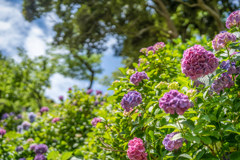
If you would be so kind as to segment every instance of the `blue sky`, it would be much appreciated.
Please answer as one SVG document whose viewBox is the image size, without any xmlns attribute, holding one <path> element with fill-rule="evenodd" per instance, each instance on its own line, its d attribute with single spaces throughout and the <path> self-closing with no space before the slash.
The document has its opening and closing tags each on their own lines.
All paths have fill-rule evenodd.
<svg viewBox="0 0 240 160">
<path fill-rule="evenodd" d="M 11 56 L 17 60 L 17 51 L 16 47 L 24 47 L 27 51 L 28 55 L 32 58 L 36 56 L 44 55 L 46 50 L 50 47 L 46 44 L 52 42 L 54 34 L 53 27 L 54 23 L 51 17 L 58 18 L 52 13 L 47 15 L 30 23 L 25 20 L 22 14 L 22 0 L 0 0 L 0 9 L 1 13 L 0 18 L 0 50 L 6 55 Z M 46 91 L 46 95 L 52 99 L 58 101 L 58 96 L 61 95 L 67 96 L 67 92 L 68 88 L 74 85 L 77 85 L 81 88 L 85 88 L 89 85 L 89 81 L 80 81 L 69 78 L 64 78 L 61 74 L 55 73 L 51 78 L 51 83 L 52 87 Z M 119 57 L 113 57 L 114 52 L 110 46 L 116 42 L 114 38 L 110 38 L 106 45 L 109 46 L 109 49 L 105 51 L 103 56 L 101 65 L 104 70 L 102 74 L 96 76 L 100 78 L 105 75 L 109 75 L 118 68 L 122 66 L 121 61 L 123 60 Z M 106 93 L 107 87 L 101 85 L 96 81 L 95 81 L 92 88 L 95 90 L 101 90 Z"/>
</svg>

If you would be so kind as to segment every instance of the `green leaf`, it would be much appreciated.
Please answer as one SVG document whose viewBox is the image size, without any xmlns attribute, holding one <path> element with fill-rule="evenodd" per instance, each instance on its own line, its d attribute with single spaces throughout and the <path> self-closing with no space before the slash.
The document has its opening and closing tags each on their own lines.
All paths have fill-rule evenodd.
<svg viewBox="0 0 240 160">
<path fill-rule="evenodd" d="M 159 128 L 159 129 L 163 129 L 174 128 L 179 128 L 174 124 L 167 124 L 169 125 L 165 125 Z"/>
<path fill-rule="evenodd" d="M 123 75 L 127 75 L 126 74 L 125 68 L 120 67 L 119 69 Z"/>
<path fill-rule="evenodd" d="M 59 152 L 57 151 L 52 151 L 48 154 L 47 159 L 52 160 L 57 160 L 59 156 Z"/>
<path fill-rule="evenodd" d="M 135 113 L 131 116 L 134 121 L 135 121 L 137 117 L 140 113 Z"/>
<path fill-rule="evenodd" d="M 182 133 L 177 133 L 177 134 L 173 136 L 171 140 L 177 140 L 183 138 L 182 135 Z"/>
<path fill-rule="evenodd" d="M 156 114 L 155 119 L 157 119 L 167 116 L 169 114 L 163 113 L 157 115 Z"/>
<path fill-rule="evenodd" d="M 230 158 L 230 160 L 240 160 L 240 151 L 235 152 L 231 153 Z"/>
<path fill-rule="evenodd" d="M 154 133 L 151 129 L 148 133 L 151 137 L 152 141 L 154 141 Z"/>
<path fill-rule="evenodd" d="M 61 157 L 61 160 L 67 160 L 72 156 L 72 152 L 64 152 Z"/>
<path fill-rule="evenodd" d="M 204 155 L 205 151 L 206 150 L 200 150 L 202 151 L 198 152 L 195 158 L 197 159 L 195 160 L 200 160 L 203 155 Z"/>
<path fill-rule="evenodd" d="M 200 143 L 200 138 L 196 136 L 191 135 L 191 134 L 188 133 L 184 135 L 184 138 L 188 140 L 189 141 L 195 141 L 196 143 Z"/>
<path fill-rule="evenodd" d="M 138 125 L 134 127 L 131 131 L 131 135 L 141 126 L 139 125 Z"/>
<path fill-rule="evenodd" d="M 184 154 L 179 155 L 179 157 L 188 158 L 186 159 L 191 159 L 193 158 L 189 155 L 184 153 Z"/>
<path fill-rule="evenodd" d="M 187 86 L 189 86 L 189 82 L 188 78 L 184 77 L 180 77 L 176 78 L 176 81 L 183 86 L 189 87 Z"/>
<path fill-rule="evenodd" d="M 210 138 L 206 136 L 201 136 L 200 138 L 202 142 L 204 142 L 206 144 L 211 144 L 212 142 L 211 138 Z"/>
<path fill-rule="evenodd" d="M 186 125 L 187 126 L 192 130 L 196 129 L 195 128 L 194 122 L 190 120 L 185 120 L 187 121 L 182 121 L 181 123 Z"/>
<path fill-rule="evenodd" d="M 144 125 L 145 126 L 146 126 L 153 121 L 154 121 L 154 118 L 150 117 L 151 118 L 148 118 Z"/>
<path fill-rule="evenodd" d="M 210 122 L 210 119 L 208 115 L 204 115 L 204 116 L 200 118 L 203 119 L 209 122 Z"/>
</svg>

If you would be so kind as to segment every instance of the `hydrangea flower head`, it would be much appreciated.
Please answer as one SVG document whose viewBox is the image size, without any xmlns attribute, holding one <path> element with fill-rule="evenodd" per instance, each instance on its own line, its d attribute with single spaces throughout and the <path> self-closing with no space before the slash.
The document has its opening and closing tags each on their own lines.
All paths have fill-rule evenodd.
<svg viewBox="0 0 240 160">
<path fill-rule="evenodd" d="M 56 123 L 56 122 L 60 121 L 60 118 L 56 117 L 52 119 L 52 123 Z"/>
<path fill-rule="evenodd" d="M 149 154 L 145 153 L 145 149 L 142 139 L 138 138 L 135 137 L 135 138 L 129 141 L 128 146 L 127 154 L 130 160 L 147 160 L 147 155 Z"/>
<path fill-rule="evenodd" d="M 22 146 L 17 146 L 15 150 L 17 152 L 23 151 L 24 150 Z"/>
<path fill-rule="evenodd" d="M 3 120 L 8 118 L 9 116 L 9 114 L 8 113 L 4 113 L 1 118 Z"/>
<path fill-rule="evenodd" d="M 240 10 L 239 10 L 232 12 L 229 16 L 226 21 L 226 26 L 229 30 L 232 26 L 235 26 L 236 24 L 237 28 L 240 24 Z"/>
<path fill-rule="evenodd" d="M 47 145 L 43 144 L 40 144 L 34 147 L 36 148 L 34 150 L 36 154 L 42 154 L 47 152 L 48 150 L 48 149 Z"/>
<path fill-rule="evenodd" d="M 30 148 L 30 150 L 34 151 L 36 146 L 38 145 L 36 144 L 31 144 L 29 148 Z"/>
<path fill-rule="evenodd" d="M 98 90 L 96 90 L 96 95 L 102 94 L 102 91 Z"/>
<path fill-rule="evenodd" d="M 173 83 L 169 83 L 168 88 L 170 90 L 176 90 L 180 87 L 179 86 L 178 82 L 171 82 Z"/>
<path fill-rule="evenodd" d="M 142 101 L 142 97 L 140 93 L 136 91 L 131 91 L 126 94 L 124 96 L 121 101 L 121 105 L 125 111 L 126 110 L 128 112 L 136 106 L 140 104 Z"/>
<path fill-rule="evenodd" d="M 231 78 L 227 73 L 223 73 L 218 79 L 214 81 L 211 87 L 216 93 L 220 94 L 221 91 L 224 91 L 225 88 L 230 88 L 235 85 L 234 84 L 234 83 Z"/>
<path fill-rule="evenodd" d="M 183 146 L 183 143 L 184 139 L 182 138 L 176 140 L 172 140 L 173 136 L 179 133 L 180 132 L 174 132 L 170 134 L 167 134 L 167 135 L 164 139 L 162 143 L 165 147 L 165 149 L 171 151 L 176 150 Z"/>
<path fill-rule="evenodd" d="M 18 114 L 17 117 L 18 119 L 22 119 L 22 114 Z"/>
<path fill-rule="evenodd" d="M 147 48 L 147 56 L 150 51 L 154 54 L 155 52 L 155 50 L 153 46 L 151 46 Z"/>
<path fill-rule="evenodd" d="M 18 160 L 26 160 L 26 158 L 21 158 Z"/>
<path fill-rule="evenodd" d="M 188 96 L 178 92 L 177 90 L 171 90 L 171 91 L 164 94 L 162 98 L 159 99 L 159 107 L 163 109 L 166 113 L 175 114 L 175 112 L 180 115 L 183 115 L 185 111 L 187 111 L 192 105 L 188 98 Z"/>
<path fill-rule="evenodd" d="M 130 81 L 135 85 L 139 85 L 140 82 L 144 79 L 148 79 L 149 81 L 149 78 L 145 72 L 144 71 L 142 72 L 137 72 L 132 75 L 131 74 Z"/>
<path fill-rule="evenodd" d="M 155 87 L 161 89 L 167 88 L 169 84 L 166 82 L 161 82 Z"/>
<path fill-rule="evenodd" d="M 63 101 L 64 97 L 65 96 L 60 95 L 62 96 L 59 96 L 59 100 L 62 101 Z"/>
<path fill-rule="evenodd" d="M 200 45 L 193 45 L 195 46 L 191 47 L 184 51 L 183 57 L 181 61 L 182 71 L 186 76 L 191 78 L 193 80 L 197 80 L 197 78 L 204 76 L 215 71 L 218 66 L 218 58 L 216 58 L 212 52 L 206 50 Z"/>
<path fill-rule="evenodd" d="M 129 75 L 130 75 L 134 74 L 134 70 L 132 69 L 128 69 L 126 73 Z"/>
<path fill-rule="evenodd" d="M 93 89 L 88 89 L 86 93 L 89 94 L 91 94 L 93 91 Z"/>
<path fill-rule="evenodd" d="M 155 51 L 160 50 L 158 49 L 163 49 L 166 45 L 165 46 L 164 42 L 157 42 L 153 47 Z"/>
<path fill-rule="evenodd" d="M 27 143 L 33 143 L 34 141 L 34 139 L 30 138 L 28 140 L 27 138 Z"/>
<path fill-rule="evenodd" d="M 46 157 L 42 154 L 37 154 L 34 159 L 35 160 L 46 160 Z"/>
<path fill-rule="evenodd" d="M 31 123 L 33 123 L 35 120 L 36 114 L 32 112 L 31 111 L 28 115 L 28 117 Z"/>
<path fill-rule="evenodd" d="M 10 112 L 9 115 L 11 116 L 15 116 L 15 113 L 14 112 Z"/>
<path fill-rule="evenodd" d="M 193 87 L 197 87 L 197 88 L 201 85 L 205 86 L 206 85 L 202 82 L 198 80 L 194 81 Z"/>
<path fill-rule="evenodd" d="M 192 97 L 197 93 L 197 90 L 193 89 L 191 89 L 187 91 L 187 96 L 191 98 Z"/>
<path fill-rule="evenodd" d="M 212 47 L 217 51 L 226 46 L 228 43 L 236 41 L 236 36 L 234 34 L 224 31 L 225 32 L 221 32 L 217 35 L 215 37 L 212 42 Z"/>
<path fill-rule="evenodd" d="M 26 121 L 24 121 L 21 125 L 23 129 L 23 130 L 27 130 L 31 127 L 31 123 L 30 123 Z"/>
<path fill-rule="evenodd" d="M 41 113 L 48 112 L 49 110 L 49 108 L 47 107 L 42 107 L 40 110 Z"/>
<path fill-rule="evenodd" d="M 5 130 L 1 128 L 0 129 L 0 135 L 3 136 L 6 134 L 6 130 Z"/>
<path fill-rule="evenodd" d="M 101 122 L 101 119 L 99 118 L 95 118 L 97 117 L 93 118 L 93 120 L 91 122 L 92 125 L 95 126 L 96 126 L 98 122 Z"/>
</svg>

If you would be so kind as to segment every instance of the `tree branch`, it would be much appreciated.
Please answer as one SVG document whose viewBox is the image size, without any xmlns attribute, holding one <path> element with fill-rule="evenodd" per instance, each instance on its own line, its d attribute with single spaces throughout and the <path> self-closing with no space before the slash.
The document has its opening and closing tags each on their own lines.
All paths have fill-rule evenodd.
<svg viewBox="0 0 240 160">
<path fill-rule="evenodd" d="M 185 2 L 181 0 L 175 0 L 175 1 L 183 4 L 187 6 L 192 8 L 193 7 L 198 7 L 200 5 L 198 4 L 191 4 L 187 2 Z"/>
</svg>

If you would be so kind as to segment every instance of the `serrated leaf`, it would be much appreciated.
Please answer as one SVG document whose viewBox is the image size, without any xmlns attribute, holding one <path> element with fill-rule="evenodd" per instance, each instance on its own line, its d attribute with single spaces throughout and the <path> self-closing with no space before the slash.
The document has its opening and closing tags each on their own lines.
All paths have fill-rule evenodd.
<svg viewBox="0 0 240 160">
<path fill-rule="evenodd" d="M 72 152 L 64 152 L 61 157 L 61 160 L 67 160 L 72 156 Z"/>
<path fill-rule="evenodd" d="M 182 121 L 181 123 L 186 125 L 187 126 L 192 130 L 196 129 L 195 128 L 194 122 L 190 120 L 185 120 L 187 121 Z"/>
</svg>

